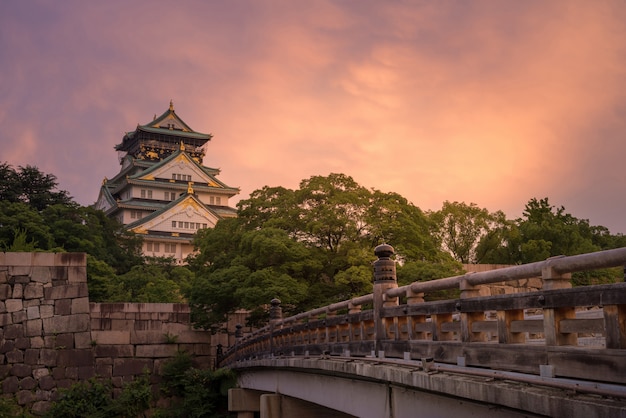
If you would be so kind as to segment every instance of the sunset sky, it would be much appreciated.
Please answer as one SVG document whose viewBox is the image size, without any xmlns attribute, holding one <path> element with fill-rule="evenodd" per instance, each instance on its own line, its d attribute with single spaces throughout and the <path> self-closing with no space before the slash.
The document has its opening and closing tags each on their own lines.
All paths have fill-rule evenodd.
<svg viewBox="0 0 626 418">
<path fill-rule="evenodd" d="M 58 177 L 59 185 L 84 206 L 95 202 L 103 177 L 112 178 L 119 170 L 115 147 L 125 133 L 163 113 L 172 99 L 178 115 L 196 131 L 214 134 L 203 163 L 223 170 L 219 178 L 228 185 L 241 188 L 239 199 L 266 185 L 298 188 L 300 181 L 314 175 L 348 174 L 364 187 L 401 194 L 423 210 L 439 210 L 445 200 L 476 204 L 491 211 L 503 210 L 510 219 L 518 218 L 529 199 L 548 197 L 551 204 L 564 207 L 572 215 L 609 228 L 613 234 L 626 232 L 626 0 L 345 1 L 241 0 L 217 1 L 56 1 L 3 0 L 0 21 L 0 161 L 15 166 L 33 165 Z"/>
</svg>

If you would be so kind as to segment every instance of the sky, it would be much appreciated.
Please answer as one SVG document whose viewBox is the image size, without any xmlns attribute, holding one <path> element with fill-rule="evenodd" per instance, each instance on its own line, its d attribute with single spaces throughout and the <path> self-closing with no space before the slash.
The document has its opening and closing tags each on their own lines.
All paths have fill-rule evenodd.
<svg viewBox="0 0 626 418">
<path fill-rule="evenodd" d="M 57 177 L 60 189 L 67 190 L 82 206 L 95 203 L 103 177 L 112 178 L 120 169 L 115 148 L 125 133 L 167 111 L 171 99 L 177 113 L 193 130 L 214 135 L 206 148 L 205 165 L 221 169 L 220 180 L 242 190 L 230 206 L 266 185 L 297 189 L 302 179 L 333 173 L 347 174 L 364 187 L 400 194 L 425 211 L 441 209 L 443 201 L 473 203 L 492 212 L 503 210 L 509 219 L 520 217 L 528 200 L 544 198 L 576 217 L 608 228 L 613 234 L 626 232 L 626 0 L 445 0 L 441 1 L 293 0 L 166 1 L 0 0 L 0 160 L 15 167 L 30 165 Z"/>
</svg>

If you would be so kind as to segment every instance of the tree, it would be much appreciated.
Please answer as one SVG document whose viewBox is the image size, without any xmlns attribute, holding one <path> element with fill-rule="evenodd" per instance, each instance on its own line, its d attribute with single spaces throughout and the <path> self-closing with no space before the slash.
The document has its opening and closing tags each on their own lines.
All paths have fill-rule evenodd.
<svg viewBox="0 0 626 418">
<path fill-rule="evenodd" d="M 341 174 L 331 174 L 326 177 L 314 176 L 300 183 L 300 188 L 294 191 L 279 187 L 265 187 L 252 193 L 249 198 L 238 203 L 238 218 L 219 221 L 215 228 L 199 231 L 194 242 L 199 253 L 188 261 L 196 274 L 196 279 L 189 292 L 189 299 L 194 317 L 199 325 L 208 328 L 218 327 L 229 313 L 241 308 L 252 310 L 255 318 L 267 318 L 266 307 L 270 300 L 276 297 L 282 300 L 283 311 L 286 315 L 371 292 L 373 254 L 375 246 L 386 241 L 394 245 L 402 262 L 425 260 L 438 264 L 453 261 L 440 250 L 429 233 L 431 225 L 424 213 L 397 194 L 365 189 L 348 176 Z"/>
<path fill-rule="evenodd" d="M 441 241 L 442 249 L 449 252 L 455 259 L 464 264 L 479 263 L 481 253 L 477 251 L 480 240 L 489 234 L 497 220 L 503 216 L 502 212 L 490 214 L 487 209 L 480 208 L 474 203 L 469 204 L 445 201 L 441 210 L 429 214 L 435 223 L 434 235 Z"/>
<path fill-rule="evenodd" d="M 20 202 L 28 205 L 37 211 L 41 211 L 47 207 L 55 204 L 72 205 L 76 205 L 67 191 L 57 189 L 58 183 L 55 175 L 42 173 L 38 168 L 28 165 L 24 167 L 19 166 L 17 170 L 13 169 L 7 162 L 0 164 L 0 200 L 8 202 Z"/>
</svg>

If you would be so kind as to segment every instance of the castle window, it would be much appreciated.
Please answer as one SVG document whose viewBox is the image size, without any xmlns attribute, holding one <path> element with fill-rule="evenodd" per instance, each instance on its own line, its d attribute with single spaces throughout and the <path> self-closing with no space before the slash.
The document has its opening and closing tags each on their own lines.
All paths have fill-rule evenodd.
<svg viewBox="0 0 626 418">
<path fill-rule="evenodd" d="M 141 198 L 145 198 L 146 196 L 146 191 L 145 189 L 141 189 L 140 194 Z"/>
<path fill-rule="evenodd" d="M 149 252 L 159 252 L 160 248 L 160 246 L 158 242 L 152 243 L 154 242 L 147 242 L 147 246 L 146 244 L 147 250 Z"/>
<path fill-rule="evenodd" d="M 210 204 L 214 204 L 215 203 L 215 199 L 214 196 L 210 196 L 209 204 L 210 202 Z"/>
<path fill-rule="evenodd" d="M 164 251 L 166 253 L 175 253 L 176 251 L 176 244 L 171 244 L 165 243 L 164 246 L 165 246 Z"/>
<path fill-rule="evenodd" d="M 203 228 L 207 228 L 207 224 L 205 223 L 203 223 L 202 226 Z"/>
<path fill-rule="evenodd" d="M 172 221 L 172 228 L 176 228 L 176 221 Z"/>
<path fill-rule="evenodd" d="M 183 228 L 183 223 L 182 221 L 178 221 L 178 226 L 179 228 Z"/>
<path fill-rule="evenodd" d="M 219 197 L 216 197 L 216 203 L 217 205 L 221 205 L 221 197 L 217 196 Z"/>
<path fill-rule="evenodd" d="M 184 222 L 184 228 L 188 229 L 189 227 L 189 222 Z"/>
</svg>

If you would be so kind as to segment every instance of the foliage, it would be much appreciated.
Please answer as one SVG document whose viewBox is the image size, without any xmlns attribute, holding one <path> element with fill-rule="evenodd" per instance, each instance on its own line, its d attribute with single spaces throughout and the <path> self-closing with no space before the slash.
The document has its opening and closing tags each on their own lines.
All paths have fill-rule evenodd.
<svg viewBox="0 0 626 418">
<path fill-rule="evenodd" d="M 24 167 L 19 166 L 17 170 L 6 163 L 0 163 L 0 200 L 4 202 L 16 203 L 18 202 L 26 204 L 35 210 L 40 211 L 49 206 L 57 204 L 66 205 L 75 205 L 67 191 L 57 190 L 58 185 L 56 176 L 49 174 L 44 174 L 35 167 L 28 165 Z"/>
<path fill-rule="evenodd" d="M 93 378 L 88 381 L 75 383 L 69 389 L 60 389 L 60 399 L 54 403 L 46 415 L 46 417 L 53 418 L 104 418 L 112 417 L 111 408 L 113 402 L 112 397 L 112 388 L 110 382 L 99 381 Z"/>
<path fill-rule="evenodd" d="M 433 233 L 440 241 L 443 249 L 449 252 L 458 261 L 465 264 L 476 263 L 480 262 L 480 254 L 477 250 L 478 244 L 482 237 L 486 236 L 495 225 L 498 219 L 504 216 L 502 212 L 491 214 L 486 209 L 480 208 L 474 203 L 469 204 L 445 201 L 441 210 L 434 212 L 430 215 L 434 222 L 435 226 Z"/>
<path fill-rule="evenodd" d="M 17 404 L 15 397 L 11 396 L 2 396 L 0 399 L 0 417 L 26 418 L 31 418 L 34 416 L 28 412 L 26 408 L 24 408 Z"/>
<path fill-rule="evenodd" d="M 45 416 L 49 418 L 135 418 L 145 416 L 145 412 L 150 408 L 152 397 L 148 374 L 144 374 L 129 382 L 125 383 L 120 394 L 114 399 L 112 386 L 110 380 L 99 380 L 95 378 L 73 384 L 69 389 L 60 389 L 60 398 L 52 406 Z"/>
<path fill-rule="evenodd" d="M 440 250 L 430 234 L 431 222 L 424 213 L 397 194 L 365 189 L 348 176 L 341 174 L 331 174 L 327 177 L 315 176 L 301 182 L 298 190 L 265 187 L 252 193 L 249 198 L 238 203 L 238 218 L 219 221 L 215 228 L 200 231 L 194 241 L 199 253 L 188 261 L 196 276 L 188 294 L 194 320 L 198 325 L 215 330 L 223 323 L 227 314 L 241 308 L 252 311 L 250 318 L 267 319 L 267 305 L 272 298 L 282 300 L 283 315 L 288 315 L 315 307 L 371 292 L 371 263 L 376 259 L 372 251 L 379 244 L 391 239 L 402 263 L 420 260 L 438 263 L 451 261 L 450 256 Z"/>
<path fill-rule="evenodd" d="M 170 408 L 157 414 L 163 418 L 187 418 L 216 417 L 227 410 L 226 402 L 228 389 L 235 386 L 235 373 L 228 369 L 220 369 L 213 371 L 208 369 L 204 370 L 193 367 L 192 357 L 186 352 L 179 352 L 175 357 L 165 362 L 162 369 L 163 383 L 162 387 L 167 395 L 174 396 L 175 400 Z"/>
<path fill-rule="evenodd" d="M 512 264 L 526 263 L 544 260 L 550 257 L 560 255 L 574 255 L 596 251 L 604 249 L 594 242 L 594 230 L 585 219 L 578 219 L 565 211 L 564 207 L 556 207 L 551 205 L 547 198 L 539 199 L 533 198 L 527 204 L 523 213 L 523 217 L 505 226 L 499 231 L 500 245 L 489 251 L 485 251 L 484 261 L 489 263 Z"/>
</svg>

